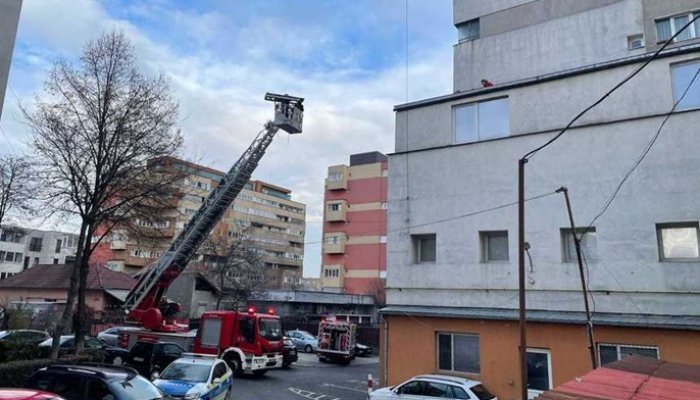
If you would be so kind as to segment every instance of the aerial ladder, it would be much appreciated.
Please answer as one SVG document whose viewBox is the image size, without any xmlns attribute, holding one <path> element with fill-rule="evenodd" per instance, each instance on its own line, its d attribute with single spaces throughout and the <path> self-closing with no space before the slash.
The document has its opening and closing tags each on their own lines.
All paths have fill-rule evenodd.
<svg viewBox="0 0 700 400">
<path fill-rule="evenodd" d="M 179 276 L 231 204 L 250 179 L 252 174 L 280 128 L 290 134 L 301 134 L 303 119 L 303 98 L 267 93 L 264 99 L 274 102 L 275 111 L 274 120 L 267 122 L 251 144 L 207 198 L 167 250 L 141 277 L 127 296 L 124 305 L 128 320 L 139 323 L 147 329 L 164 332 L 178 332 L 187 331 L 188 327 L 176 323 L 173 316 L 179 309 L 179 304 L 166 302 L 164 294 L 171 282 Z"/>
</svg>

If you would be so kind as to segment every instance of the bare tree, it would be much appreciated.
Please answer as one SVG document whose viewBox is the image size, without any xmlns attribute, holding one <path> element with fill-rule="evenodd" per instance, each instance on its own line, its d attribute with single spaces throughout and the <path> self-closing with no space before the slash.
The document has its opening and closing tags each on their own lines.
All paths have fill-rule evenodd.
<svg viewBox="0 0 700 400">
<path fill-rule="evenodd" d="M 143 75 L 136 67 L 133 47 L 123 33 L 111 32 L 87 43 L 79 60 L 74 63 L 58 61 L 45 84 L 46 97 L 36 99 L 33 111 L 23 110 L 33 132 L 33 149 L 39 161 L 39 177 L 44 189 L 42 199 L 53 211 L 78 217 L 80 225 L 77 253 L 67 296 L 67 305 L 55 328 L 51 357 L 57 358 L 59 337 L 71 321 L 73 304 L 77 297 L 75 328 L 77 352 L 82 350 L 84 333 L 85 289 L 90 257 L 96 247 L 114 226 L 133 220 L 136 214 L 148 209 L 159 209 L 158 205 L 169 200 L 173 190 L 177 168 L 168 162 L 181 146 L 182 139 L 175 127 L 178 105 L 171 97 L 167 80 L 161 76 L 152 77 Z"/>
<path fill-rule="evenodd" d="M 224 298 L 229 301 L 234 309 L 246 305 L 252 295 L 264 291 L 264 282 L 265 266 L 253 242 L 249 237 L 248 232 L 245 228 L 231 237 L 223 236 L 210 236 L 202 247 L 202 251 L 205 255 L 206 267 L 206 275 L 220 288 L 217 300 L 216 310 L 221 309 L 221 303 Z"/>
<path fill-rule="evenodd" d="M 30 203 L 33 197 L 34 190 L 31 165 L 26 158 L 7 155 L 0 158 L 0 227 L 4 221 L 5 214 L 11 211 L 30 211 Z"/>
</svg>

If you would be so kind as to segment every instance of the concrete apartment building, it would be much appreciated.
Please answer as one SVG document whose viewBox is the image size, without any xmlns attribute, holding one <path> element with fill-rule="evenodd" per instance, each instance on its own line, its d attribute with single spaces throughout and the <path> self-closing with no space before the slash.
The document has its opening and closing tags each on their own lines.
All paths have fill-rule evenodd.
<svg viewBox="0 0 700 400">
<path fill-rule="evenodd" d="M 387 156 L 378 152 L 371 152 L 350 155 L 350 165 L 338 165 L 329 167 L 325 185 L 321 285 L 323 291 L 374 295 L 381 302 L 383 298 L 384 279 L 386 278 L 386 230 L 387 186 Z"/>
<path fill-rule="evenodd" d="M 13 51 L 14 47 L 22 1 L 20 0 L 0 0 L 0 118 L 2 115 L 2 111 L 5 95 Z"/>
<path fill-rule="evenodd" d="M 9 277 L 39 264 L 63 264 L 73 262 L 77 249 L 78 235 L 63 232 L 34 230 L 13 226 L 3 226 L 0 230 L 0 280 Z"/>
<path fill-rule="evenodd" d="M 570 120 L 643 63 L 700 10 L 700 1 L 600 0 L 580 1 L 568 0 L 454 0 L 453 9 L 459 40 L 454 46 L 454 93 L 396 106 L 395 153 L 389 156 L 387 307 L 383 308 L 385 342 L 380 369 L 385 383 L 393 385 L 420 373 L 441 372 L 477 378 L 501 399 L 519 398 L 517 208 L 512 206 L 477 214 L 473 213 L 517 200 L 517 160 L 561 130 Z M 594 340 L 599 363 L 605 364 L 631 354 L 655 357 L 674 362 L 700 364 L 700 260 L 698 248 L 700 205 L 699 169 L 700 83 L 689 84 L 700 67 L 700 23 L 696 22 L 626 85 L 578 121 L 562 138 L 535 156 L 526 164 L 526 198 L 549 193 L 562 186 L 569 187 L 576 223 L 587 227 L 650 141 L 677 100 L 688 90 L 648 155 L 630 177 L 608 209 L 585 234 L 583 242 L 593 307 Z M 590 367 L 581 287 L 563 195 L 553 195 L 526 203 L 526 239 L 533 262 L 527 264 L 528 378 L 531 395 L 583 375 Z"/>
<path fill-rule="evenodd" d="M 270 288 L 289 288 L 298 285 L 302 276 L 303 258 L 303 246 L 305 230 L 305 205 L 291 199 L 291 191 L 265 182 L 252 180 L 246 185 L 212 233 L 212 237 L 231 238 L 244 231 L 246 237 L 254 243 L 266 265 L 265 285 Z M 108 259 L 107 265 L 112 269 L 129 273 L 137 272 L 154 262 L 170 244 L 225 175 L 224 172 L 181 160 L 174 160 L 178 165 L 186 169 L 188 175 L 182 185 L 183 189 L 174 207 L 163 211 L 163 218 L 158 221 L 135 222 L 143 227 L 158 233 L 155 240 L 145 241 L 136 240 L 123 231 L 117 230 L 109 236 L 109 254 L 100 256 Z M 208 256 L 203 246 L 194 262 L 205 262 Z"/>
</svg>

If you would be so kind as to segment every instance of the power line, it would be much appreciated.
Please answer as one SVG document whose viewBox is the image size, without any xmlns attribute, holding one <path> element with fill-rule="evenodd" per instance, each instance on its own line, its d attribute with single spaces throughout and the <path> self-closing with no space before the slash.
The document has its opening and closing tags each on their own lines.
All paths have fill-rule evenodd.
<svg viewBox="0 0 700 400">
<path fill-rule="evenodd" d="M 645 68 L 649 64 L 658 57 L 658 56 L 667 46 L 673 42 L 675 38 L 683 32 L 697 20 L 700 19 L 700 14 L 698 14 L 678 31 L 659 48 L 656 52 L 637 68 L 595 102 L 586 108 L 577 115 L 558 133 L 544 144 L 525 154 L 522 159 L 527 160 L 543 149 L 547 147 L 561 137 L 575 122 L 589 111 L 597 106 L 618 89 L 630 80 Z"/>
</svg>

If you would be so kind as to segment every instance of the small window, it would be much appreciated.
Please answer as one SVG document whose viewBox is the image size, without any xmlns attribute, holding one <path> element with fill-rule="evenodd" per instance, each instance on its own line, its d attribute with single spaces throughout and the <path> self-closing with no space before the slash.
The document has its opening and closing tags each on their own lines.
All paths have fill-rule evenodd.
<svg viewBox="0 0 700 400">
<path fill-rule="evenodd" d="M 439 333 L 437 338 L 438 342 L 438 369 L 444 371 L 449 371 L 473 373 L 480 373 L 479 336 L 477 335 L 452 334 L 446 333 Z"/>
<path fill-rule="evenodd" d="M 698 222 L 692 222 L 688 223 L 675 223 L 657 224 L 657 237 L 659 249 L 660 261 L 671 261 L 698 260 L 699 256 L 698 227 Z"/>
<path fill-rule="evenodd" d="M 22 262 L 23 253 L 15 253 L 14 260 L 15 263 L 19 263 Z"/>
<path fill-rule="evenodd" d="M 37 252 L 42 250 L 42 238 L 36 237 L 32 237 L 30 240 L 29 251 L 33 251 Z"/>
<path fill-rule="evenodd" d="M 329 211 L 340 211 L 341 209 L 341 204 L 339 203 L 329 203 L 328 206 Z"/>
<path fill-rule="evenodd" d="M 694 61 L 694 62 L 678 64 L 672 66 L 673 91 L 674 99 L 674 103 L 679 102 L 675 109 L 680 110 L 700 108 L 700 77 L 693 80 L 700 66 L 700 61 Z M 682 100 L 678 102 L 682 98 Z"/>
<path fill-rule="evenodd" d="M 495 99 L 462 105 L 455 106 L 453 109 L 453 119 L 455 139 L 455 143 L 466 143 L 498 138 L 510 135 L 508 98 Z"/>
<path fill-rule="evenodd" d="M 414 254 L 414 263 L 431 263 L 436 261 L 436 234 L 425 234 L 423 235 L 412 235 Z"/>
<path fill-rule="evenodd" d="M 653 358 L 659 359 L 659 352 L 657 347 L 651 346 L 628 345 L 612 344 L 598 344 L 598 351 L 600 364 L 601 366 L 621 360 L 626 357 L 633 356 L 637 356 Z"/>
<path fill-rule="evenodd" d="M 201 328 L 201 345 L 204 347 L 217 347 L 219 343 L 219 339 L 221 331 L 222 321 L 221 319 L 211 318 L 213 319 L 205 319 Z"/>
<path fill-rule="evenodd" d="M 56 240 L 55 253 L 60 253 L 61 249 L 62 242 L 61 239 L 58 239 Z"/>
<path fill-rule="evenodd" d="M 339 172 L 333 172 L 328 174 L 328 181 L 333 182 L 342 181 L 343 179 L 343 174 Z"/>
<path fill-rule="evenodd" d="M 482 247 L 482 261 L 486 262 L 509 261 L 508 236 L 508 231 L 490 231 L 488 232 L 480 232 Z"/>
<path fill-rule="evenodd" d="M 582 257 L 588 262 L 597 260 L 597 244 L 596 227 L 591 227 L 589 228 L 576 228 L 576 234 L 581 240 Z M 574 237 L 570 228 L 562 228 L 561 231 L 562 255 L 562 261 L 569 263 L 577 263 L 577 258 Z"/>
<path fill-rule="evenodd" d="M 7 252 L 5 257 L 5 261 L 9 262 L 13 262 L 14 258 L 14 252 Z"/>
<path fill-rule="evenodd" d="M 527 371 L 528 391 L 532 394 L 536 394 L 550 389 L 552 385 L 552 372 L 550 368 L 551 362 L 549 350 L 529 349 L 527 351 Z"/>
<path fill-rule="evenodd" d="M 459 42 L 469 41 L 479 39 L 480 35 L 480 21 L 477 17 L 477 19 L 470 20 L 462 23 L 456 26 L 458 30 L 458 38 Z"/>
<path fill-rule="evenodd" d="M 636 35 L 632 35 L 627 37 L 628 49 L 631 50 L 639 49 L 644 47 L 644 43 L 643 36 L 642 34 L 638 34 Z"/>
</svg>

